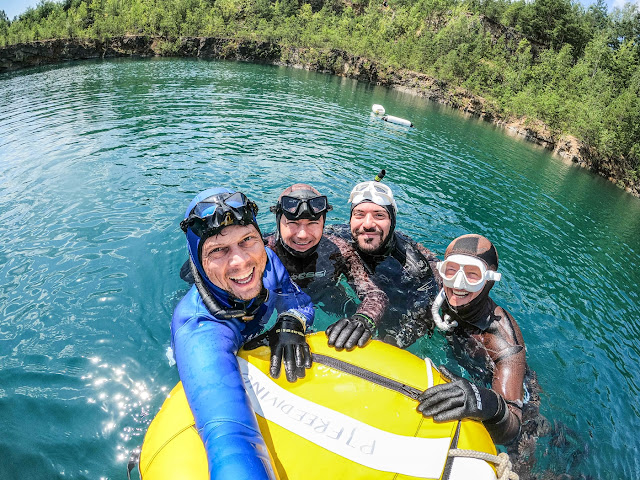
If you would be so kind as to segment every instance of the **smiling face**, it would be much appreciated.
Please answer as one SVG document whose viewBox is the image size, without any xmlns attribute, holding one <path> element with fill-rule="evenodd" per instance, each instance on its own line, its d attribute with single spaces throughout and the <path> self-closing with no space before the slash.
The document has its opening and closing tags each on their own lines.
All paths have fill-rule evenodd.
<svg viewBox="0 0 640 480">
<path fill-rule="evenodd" d="M 325 218 L 321 217 L 317 220 L 302 219 L 294 220 L 289 220 L 283 215 L 280 220 L 280 233 L 281 241 L 290 248 L 298 252 L 304 252 L 317 245 L 320 241 L 322 237 Z"/>
<path fill-rule="evenodd" d="M 351 213 L 350 226 L 351 232 L 353 237 L 356 241 L 359 249 L 365 252 L 374 252 L 383 244 L 389 234 L 391 226 L 391 219 L 387 210 L 383 207 L 371 202 L 363 202 L 354 207 Z"/>
<path fill-rule="evenodd" d="M 267 256 L 260 234 L 253 225 L 244 226 L 233 225 L 225 228 L 217 235 L 207 238 L 204 243 L 201 252 L 202 265 L 205 273 L 211 282 L 218 287 L 227 292 L 233 297 L 242 300 L 251 300 L 259 294 L 262 288 L 262 277 L 266 266 Z"/>
<path fill-rule="evenodd" d="M 439 271 L 443 279 L 445 293 L 450 305 L 454 307 L 458 307 L 469 303 L 481 294 L 486 282 L 485 274 L 487 266 L 479 258 L 459 254 L 455 254 L 446 258 L 444 262 L 439 264 Z"/>
<path fill-rule="evenodd" d="M 482 291 L 473 292 L 469 292 L 465 290 L 459 290 L 454 288 L 446 287 L 445 285 L 444 290 L 450 305 L 454 307 L 458 307 L 470 303 L 474 299 L 480 295 Z"/>
</svg>

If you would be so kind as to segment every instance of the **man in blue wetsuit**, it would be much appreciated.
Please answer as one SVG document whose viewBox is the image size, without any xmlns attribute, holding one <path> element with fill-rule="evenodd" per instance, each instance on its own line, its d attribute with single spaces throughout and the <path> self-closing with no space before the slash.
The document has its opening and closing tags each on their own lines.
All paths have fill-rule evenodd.
<svg viewBox="0 0 640 480">
<path fill-rule="evenodd" d="M 350 196 L 351 212 L 349 225 L 333 225 L 326 232 L 350 240 L 372 280 L 389 297 L 389 306 L 378 326 L 378 335 L 381 340 L 402 348 L 410 346 L 419 338 L 432 332 L 434 327 L 431 311 L 431 306 L 438 292 L 439 275 L 436 268 L 437 257 L 425 247 L 403 234 L 395 230 L 396 225 L 397 207 L 392 191 L 388 186 L 378 181 L 361 182 L 353 188 Z"/>
<path fill-rule="evenodd" d="M 191 267 L 195 283 L 175 309 L 171 323 L 172 344 L 180 377 L 199 432 L 206 448 L 211 479 L 271 479 L 276 478 L 266 445 L 262 437 L 242 379 L 235 355 L 243 344 L 260 333 L 275 308 L 279 313 L 274 326 L 263 339 L 271 348 L 270 374 L 278 378 L 283 362 L 287 379 L 292 382 L 305 375 L 305 368 L 311 368 L 311 355 L 303 333 L 313 323 L 313 308 L 309 298 L 290 279 L 286 270 L 273 252 L 264 247 L 256 219 L 257 205 L 241 193 L 222 188 L 213 188 L 200 193 L 190 203 L 180 227 L 186 234 Z"/>
</svg>

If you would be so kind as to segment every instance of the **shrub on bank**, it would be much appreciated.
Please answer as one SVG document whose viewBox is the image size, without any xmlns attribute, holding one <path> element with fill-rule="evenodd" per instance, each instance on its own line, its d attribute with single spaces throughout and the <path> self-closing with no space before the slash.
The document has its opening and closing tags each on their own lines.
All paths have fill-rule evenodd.
<svg viewBox="0 0 640 480">
<path fill-rule="evenodd" d="M 602 162 L 615 163 L 630 180 L 640 177 L 640 7 L 630 3 L 609 13 L 603 0 L 588 9 L 568 0 L 378 0 L 66 0 L 61 3 L 42 0 L 38 6 L 11 20 L 0 10 L 0 46 L 49 38 L 100 39 L 130 34 L 166 37 L 158 47 L 163 55 L 178 53 L 181 36 L 203 36 L 232 38 L 237 40 L 275 41 L 283 47 L 292 46 L 305 49 L 308 63 L 326 64 L 326 59 L 320 58 L 327 50 L 338 49 L 355 56 L 365 57 L 394 69 L 407 69 L 426 74 L 466 89 L 495 105 L 500 115 L 527 118 L 534 124 L 542 122 L 556 135 L 572 134 L 585 144 L 596 167 Z M 341 64 L 331 67 L 339 72 Z"/>
</svg>

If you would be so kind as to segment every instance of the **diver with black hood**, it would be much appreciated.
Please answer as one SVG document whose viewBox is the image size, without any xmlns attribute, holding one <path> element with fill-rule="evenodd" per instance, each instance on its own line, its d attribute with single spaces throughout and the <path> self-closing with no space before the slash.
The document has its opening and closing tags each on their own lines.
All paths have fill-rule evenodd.
<svg viewBox="0 0 640 480">
<path fill-rule="evenodd" d="M 375 331 L 388 304 L 388 299 L 384 292 L 372 282 L 357 254 L 348 242 L 340 238 L 323 234 L 327 212 L 332 208 L 326 196 L 310 185 L 300 183 L 291 186 L 284 190 L 271 210 L 276 216 L 276 233 L 265 238 L 265 243 L 276 253 L 287 269 L 291 277 L 324 312 L 346 317 L 339 320 L 327 329 L 329 344 L 339 349 L 363 347 Z M 342 276 L 349 284 L 353 285 L 360 302 L 355 312 L 345 315 L 345 305 L 353 305 L 352 301 L 339 284 Z"/>
<path fill-rule="evenodd" d="M 431 306 L 438 292 L 438 274 L 436 268 L 437 258 L 434 253 L 400 232 L 396 231 L 397 206 L 391 189 L 381 181 L 385 174 L 383 169 L 374 181 L 362 182 L 355 186 L 350 194 L 351 212 L 349 225 L 332 225 L 326 232 L 349 240 L 358 254 L 375 284 L 386 293 L 389 299 L 389 306 L 378 327 L 378 338 L 403 349 L 413 344 L 418 338 L 433 332 L 434 325 L 432 319 Z"/>
</svg>

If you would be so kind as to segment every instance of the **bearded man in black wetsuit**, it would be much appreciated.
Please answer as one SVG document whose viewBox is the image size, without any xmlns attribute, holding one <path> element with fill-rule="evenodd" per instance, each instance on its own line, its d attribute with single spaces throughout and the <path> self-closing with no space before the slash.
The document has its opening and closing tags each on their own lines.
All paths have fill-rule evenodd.
<svg viewBox="0 0 640 480">
<path fill-rule="evenodd" d="M 343 274 L 348 283 L 353 286 L 361 302 L 354 313 L 339 320 L 327 329 L 329 344 L 339 349 L 361 347 L 371 338 L 388 305 L 388 297 L 370 278 L 357 254 L 347 241 L 340 238 L 323 234 L 327 211 L 331 209 L 326 196 L 321 195 L 314 187 L 306 184 L 295 184 L 283 191 L 276 204 L 270 210 L 276 214 L 276 233 L 265 238 L 265 242 L 277 255 L 288 271 L 292 280 L 298 284 L 311 298 L 314 305 L 320 306 L 326 312 L 344 315 L 344 297 L 337 286 Z"/>
<path fill-rule="evenodd" d="M 436 269 L 437 256 L 428 249 L 396 230 L 397 206 L 391 190 L 388 186 L 378 181 L 361 182 L 353 188 L 349 200 L 351 207 L 350 225 L 333 225 L 327 231 L 349 241 L 356 250 L 367 271 L 376 285 L 388 295 L 390 304 L 378 327 L 378 338 L 403 349 L 413 344 L 418 338 L 433 332 L 434 326 L 431 311 L 431 306 L 438 292 L 439 275 Z"/>
</svg>

